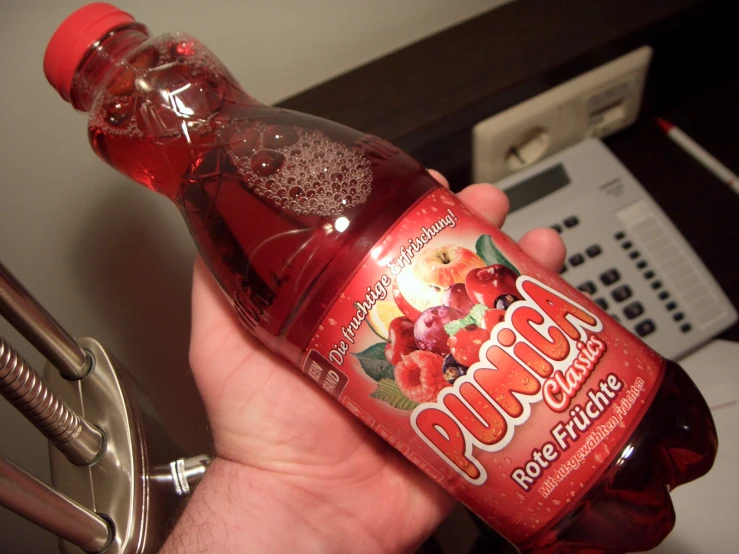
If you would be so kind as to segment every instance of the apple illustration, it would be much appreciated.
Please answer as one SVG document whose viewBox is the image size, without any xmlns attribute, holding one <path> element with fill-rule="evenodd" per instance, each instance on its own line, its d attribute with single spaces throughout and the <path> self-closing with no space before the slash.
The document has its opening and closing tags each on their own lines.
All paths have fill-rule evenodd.
<svg viewBox="0 0 739 554">
<path fill-rule="evenodd" d="M 469 270 L 486 267 L 484 261 L 470 250 L 456 245 L 443 245 L 422 252 L 414 262 L 413 274 L 416 279 L 445 289 L 450 286 L 457 283 L 464 283 Z"/>
<path fill-rule="evenodd" d="M 405 317 L 414 322 L 416 321 L 422 312 L 430 307 L 441 305 L 442 303 L 441 299 L 445 288 L 416 280 L 410 270 L 403 270 L 396 278 L 393 282 L 391 289 L 392 294 L 396 304 Z"/>
</svg>

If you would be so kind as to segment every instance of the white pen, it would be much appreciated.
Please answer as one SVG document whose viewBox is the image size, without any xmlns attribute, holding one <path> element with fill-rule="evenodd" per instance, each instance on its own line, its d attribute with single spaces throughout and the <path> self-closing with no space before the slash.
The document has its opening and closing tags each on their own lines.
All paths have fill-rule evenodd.
<svg viewBox="0 0 739 554">
<path fill-rule="evenodd" d="M 668 137 L 708 170 L 720 180 L 731 187 L 735 192 L 739 193 L 739 177 L 686 134 L 679 128 L 668 121 L 658 117 L 656 120 L 658 124 Z"/>
</svg>

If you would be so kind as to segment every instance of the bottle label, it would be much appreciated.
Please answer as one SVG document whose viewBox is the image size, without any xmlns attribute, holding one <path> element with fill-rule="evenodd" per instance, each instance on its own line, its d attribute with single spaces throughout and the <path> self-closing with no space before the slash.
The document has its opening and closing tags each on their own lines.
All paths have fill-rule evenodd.
<svg viewBox="0 0 739 554">
<path fill-rule="evenodd" d="M 302 366 L 307 375 L 410 460 L 515 544 L 521 543 L 558 520 L 590 489 L 618 454 L 649 405 L 663 374 L 664 361 L 580 292 L 528 257 L 512 240 L 471 213 L 453 194 L 441 188 L 426 195 L 394 226 L 374 248 L 331 307 L 306 352 Z"/>
</svg>

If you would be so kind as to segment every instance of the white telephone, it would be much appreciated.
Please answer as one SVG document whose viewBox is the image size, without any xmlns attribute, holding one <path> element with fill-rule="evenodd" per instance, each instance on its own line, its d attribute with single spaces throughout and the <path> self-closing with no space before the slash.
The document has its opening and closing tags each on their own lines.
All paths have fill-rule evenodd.
<svg viewBox="0 0 739 554">
<path fill-rule="evenodd" d="M 512 210 L 503 229 L 516 240 L 534 226 L 549 226 L 560 232 L 569 252 L 562 277 L 581 290 L 590 294 L 599 305 L 663 356 L 677 360 L 736 322 L 737 312 L 710 273 L 680 233 L 646 191 L 599 139 L 589 139 L 497 183 L 509 196 Z"/>
</svg>

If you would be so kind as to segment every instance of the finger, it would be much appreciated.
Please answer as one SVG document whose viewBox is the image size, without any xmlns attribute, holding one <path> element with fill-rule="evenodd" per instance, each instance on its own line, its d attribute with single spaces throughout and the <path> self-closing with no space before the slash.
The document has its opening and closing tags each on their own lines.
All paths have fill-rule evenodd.
<svg viewBox="0 0 739 554">
<path fill-rule="evenodd" d="M 509 209 L 509 203 L 506 195 L 501 191 L 492 185 L 488 184 L 475 184 L 467 187 L 456 195 L 468 206 L 466 207 L 494 225 L 498 227 L 502 226 Z M 441 184 L 446 188 L 450 186 L 448 180 L 439 172 L 429 168 L 429 173 Z"/>
<path fill-rule="evenodd" d="M 561 270 L 566 256 L 566 250 L 563 242 L 559 234 L 552 229 L 546 228 L 539 228 L 528 232 L 520 239 L 519 244 L 526 253 L 545 267 L 553 271 L 558 272 Z"/>
<path fill-rule="evenodd" d="M 442 185 L 446 188 L 449 188 L 449 183 L 447 179 L 439 172 L 435 170 L 429 168 L 428 172 Z"/>
<path fill-rule="evenodd" d="M 509 210 L 509 202 L 507 196 L 501 190 L 494 186 L 489 184 L 473 184 L 460 191 L 457 195 L 466 205 L 469 209 L 495 226 L 499 228 L 502 226 Z"/>
</svg>

